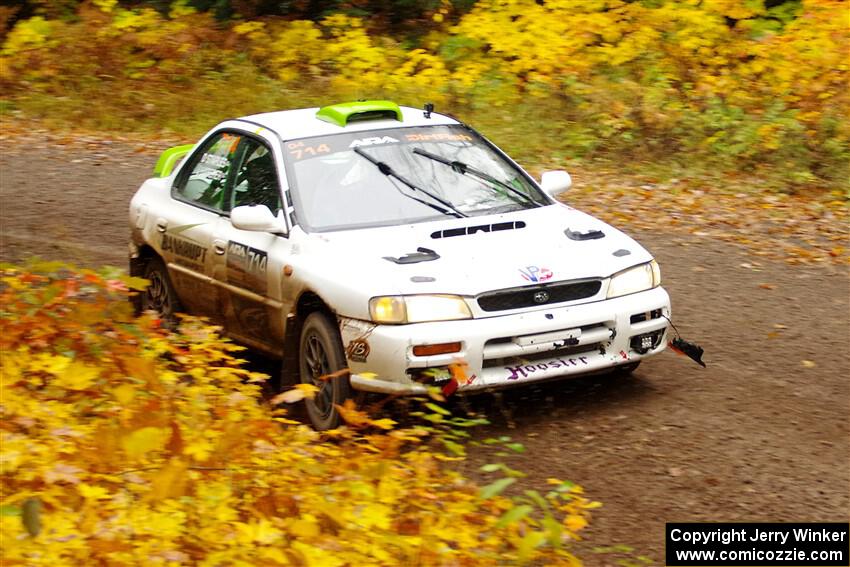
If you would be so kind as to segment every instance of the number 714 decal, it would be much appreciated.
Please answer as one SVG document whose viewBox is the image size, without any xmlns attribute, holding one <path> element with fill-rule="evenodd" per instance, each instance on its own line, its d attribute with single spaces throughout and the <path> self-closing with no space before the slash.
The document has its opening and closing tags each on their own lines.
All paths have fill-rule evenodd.
<svg viewBox="0 0 850 567">
<path fill-rule="evenodd" d="M 264 295 L 267 290 L 267 270 L 268 258 L 266 252 L 234 241 L 228 241 L 226 261 L 227 269 L 227 282 Z"/>
</svg>

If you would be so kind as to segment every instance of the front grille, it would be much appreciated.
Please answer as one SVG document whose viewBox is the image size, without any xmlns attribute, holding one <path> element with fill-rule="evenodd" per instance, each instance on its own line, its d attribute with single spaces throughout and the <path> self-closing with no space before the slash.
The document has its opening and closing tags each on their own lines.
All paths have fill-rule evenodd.
<svg viewBox="0 0 850 567">
<path fill-rule="evenodd" d="M 601 286 L 601 280 L 591 280 L 575 282 L 565 282 L 508 289 L 484 293 L 478 297 L 477 301 L 482 310 L 490 312 L 540 306 L 582 299 L 594 296 L 599 290 Z"/>
</svg>

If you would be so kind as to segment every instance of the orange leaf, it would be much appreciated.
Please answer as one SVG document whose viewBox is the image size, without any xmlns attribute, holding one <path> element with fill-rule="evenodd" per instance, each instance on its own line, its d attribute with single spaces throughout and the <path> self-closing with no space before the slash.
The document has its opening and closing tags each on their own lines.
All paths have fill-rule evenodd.
<svg viewBox="0 0 850 567">
<path fill-rule="evenodd" d="M 349 425 L 356 427 L 363 427 L 370 424 L 371 421 L 368 415 L 364 412 L 357 410 L 354 401 L 348 398 L 342 405 L 335 404 L 335 406 L 339 412 L 343 420 Z"/>
</svg>

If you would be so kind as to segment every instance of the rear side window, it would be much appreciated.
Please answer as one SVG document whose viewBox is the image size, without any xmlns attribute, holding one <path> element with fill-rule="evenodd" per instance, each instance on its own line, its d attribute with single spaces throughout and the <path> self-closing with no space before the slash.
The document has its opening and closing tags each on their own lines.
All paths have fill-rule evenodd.
<svg viewBox="0 0 850 567">
<path fill-rule="evenodd" d="M 232 133 L 222 133 L 213 137 L 205 146 L 204 150 L 192 158 L 192 162 L 187 165 L 189 173 L 178 184 L 176 188 L 176 194 L 182 199 L 209 209 L 226 210 L 226 189 L 231 180 L 235 160 L 237 155 L 236 151 L 244 136 Z"/>
</svg>

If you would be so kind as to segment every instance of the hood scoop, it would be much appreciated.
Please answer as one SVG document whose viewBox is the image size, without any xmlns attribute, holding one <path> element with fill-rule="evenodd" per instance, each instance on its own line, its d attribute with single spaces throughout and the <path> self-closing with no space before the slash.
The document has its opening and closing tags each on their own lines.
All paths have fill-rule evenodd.
<svg viewBox="0 0 850 567">
<path fill-rule="evenodd" d="M 525 228 L 527 223 L 521 221 L 511 221 L 505 222 L 447 229 L 433 232 L 430 237 L 434 239 L 474 234 L 478 232 L 493 232 Z"/>
<path fill-rule="evenodd" d="M 579 230 L 572 230 L 568 228 L 564 231 L 566 236 L 572 240 L 579 241 L 599 239 L 604 238 L 605 234 L 601 230 L 595 229 L 589 229 L 585 231 Z"/>
<path fill-rule="evenodd" d="M 403 256 L 397 257 L 385 256 L 384 259 L 397 264 L 410 264 L 429 261 L 433 261 L 439 259 L 440 255 L 430 249 L 422 247 L 418 247 L 416 252 L 407 254 Z"/>
</svg>

